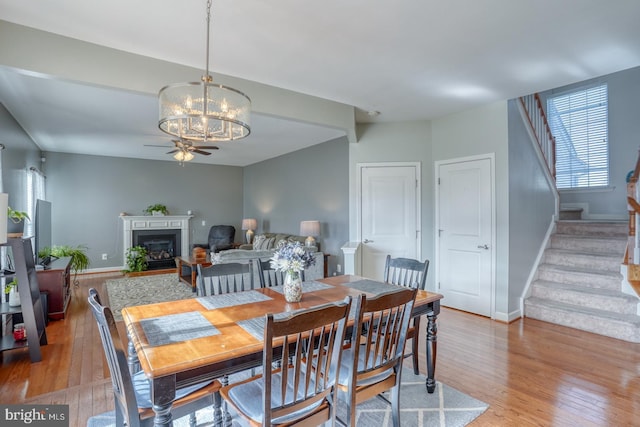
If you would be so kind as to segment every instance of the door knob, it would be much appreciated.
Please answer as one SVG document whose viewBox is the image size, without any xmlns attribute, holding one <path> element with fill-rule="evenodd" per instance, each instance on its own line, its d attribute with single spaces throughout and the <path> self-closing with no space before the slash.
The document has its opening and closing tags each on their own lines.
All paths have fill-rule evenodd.
<svg viewBox="0 0 640 427">
<path fill-rule="evenodd" d="M 478 245 L 477 248 L 479 249 L 483 249 L 488 250 L 489 248 L 490 247 L 486 244 L 482 245 Z"/>
<path fill-rule="evenodd" d="M 367 243 L 371 243 L 375 241 L 367 239 L 366 239 L 362 242 L 365 243 L 365 244 Z"/>
</svg>

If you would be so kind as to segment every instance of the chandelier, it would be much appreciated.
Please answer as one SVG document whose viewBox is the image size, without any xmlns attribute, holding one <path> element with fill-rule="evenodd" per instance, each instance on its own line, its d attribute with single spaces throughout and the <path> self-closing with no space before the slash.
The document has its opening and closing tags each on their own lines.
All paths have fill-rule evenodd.
<svg viewBox="0 0 640 427">
<path fill-rule="evenodd" d="M 178 83 L 165 86 L 159 92 L 159 129 L 166 133 L 185 140 L 196 141 L 230 141 L 244 138 L 250 134 L 250 108 L 251 102 L 248 96 L 237 90 L 223 85 L 215 84 L 209 72 L 209 52 L 211 0 L 207 0 L 207 16 L 206 65 L 205 73 L 199 82 Z M 192 159 L 182 159 L 187 162 Z"/>
</svg>

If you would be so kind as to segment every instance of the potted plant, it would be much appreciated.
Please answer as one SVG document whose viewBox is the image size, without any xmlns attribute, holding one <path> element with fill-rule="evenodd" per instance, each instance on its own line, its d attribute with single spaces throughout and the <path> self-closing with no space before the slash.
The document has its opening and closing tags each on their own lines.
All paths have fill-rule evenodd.
<svg viewBox="0 0 640 427">
<path fill-rule="evenodd" d="M 30 220 L 29 216 L 26 212 L 14 210 L 13 208 L 9 207 L 7 209 L 7 215 L 8 219 L 7 224 L 7 232 L 10 234 L 22 234 L 24 230 L 24 220 Z"/>
<path fill-rule="evenodd" d="M 137 272 L 145 271 L 148 266 L 146 256 L 147 258 L 147 249 L 142 246 L 134 246 L 127 249 L 126 253 L 126 257 L 127 269 L 122 271 L 126 273 Z"/>
<path fill-rule="evenodd" d="M 148 215 L 153 215 L 157 216 L 168 215 L 168 210 L 166 206 L 162 204 L 152 204 L 154 205 L 149 205 L 143 212 Z"/>
<path fill-rule="evenodd" d="M 77 279 L 77 274 L 82 271 L 88 268 L 90 261 L 85 252 L 87 248 L 86 246 L 80 245 L 74 247 L 66 245 L 59 245 L 61 246 L 46 247 L 38 251 L 38 255 L 40 258 L 44 258 L 48 256 L 52 256 L 57 258 L 66 257 L 71 257 L 71 261 L 70 266 L 74 273 L 74 277 L 73 280 L 74 284 L 78 284 Z"/>
<path fill-rule="evenodd" d="M 18 290 L 17 284 L 17 280 L 15 276 L 11 282 L 5 284 L 4 292 L 8 297 L 8 301 L 10 306 L 17 306 L 21 305 Z"/>
</svg>

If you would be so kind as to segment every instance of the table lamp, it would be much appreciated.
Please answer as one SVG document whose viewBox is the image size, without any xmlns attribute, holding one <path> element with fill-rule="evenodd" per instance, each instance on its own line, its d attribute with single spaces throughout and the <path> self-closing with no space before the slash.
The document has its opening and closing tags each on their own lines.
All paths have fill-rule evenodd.
<svg viewBox="0 0 640 427">
<path fill-rule="evenodd" d="M 320 225 L 319 221 L 315 220 L 309 221 L 302 221 L 300 224 L 300 235 L 304 236 L 308 236 L 305 241 L 305 245 L 308 247 L 316 246 L 316 242 L 314 236 L 318 236 L 320 232 Z"/>
<path fill-rule="evenodd" d="M 251 244 L 253 239 L 254 231 L 257 227 L 257 223 L 256 219 L 252 219 L 248 218 L 250 219 L 243 219 L 242 224 L 242 230 L 247 230 L 246 233 L 246 240 L 248 244 Z"/>
</svg>

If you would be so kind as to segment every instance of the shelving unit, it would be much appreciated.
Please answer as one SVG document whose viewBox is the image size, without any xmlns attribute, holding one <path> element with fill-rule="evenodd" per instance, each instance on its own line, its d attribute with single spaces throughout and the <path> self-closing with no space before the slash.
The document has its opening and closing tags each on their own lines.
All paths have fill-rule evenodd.
<svg viewBox="0 0 640 427">
<path fill-rule="evenodd" d="M 42 360 L 40 345 L 47 345 L 45 321 L 32 248 L 31 239 L 9 238 L 7 244 L 3 245 L 11 248 L 14 262 L 15 274 L 18 281 L 18 291 L 20 295 L 21 306 L 12 307 L 7 303 L 0 304 L 0 314 L 22 314 L 27 336 L 25 341 L 15 341 L 12 334 L 8 334 L 0 339 L 0 351 L 22 348 L 28 346 L 31 362 L 37 362 Z"/>
</svg>

